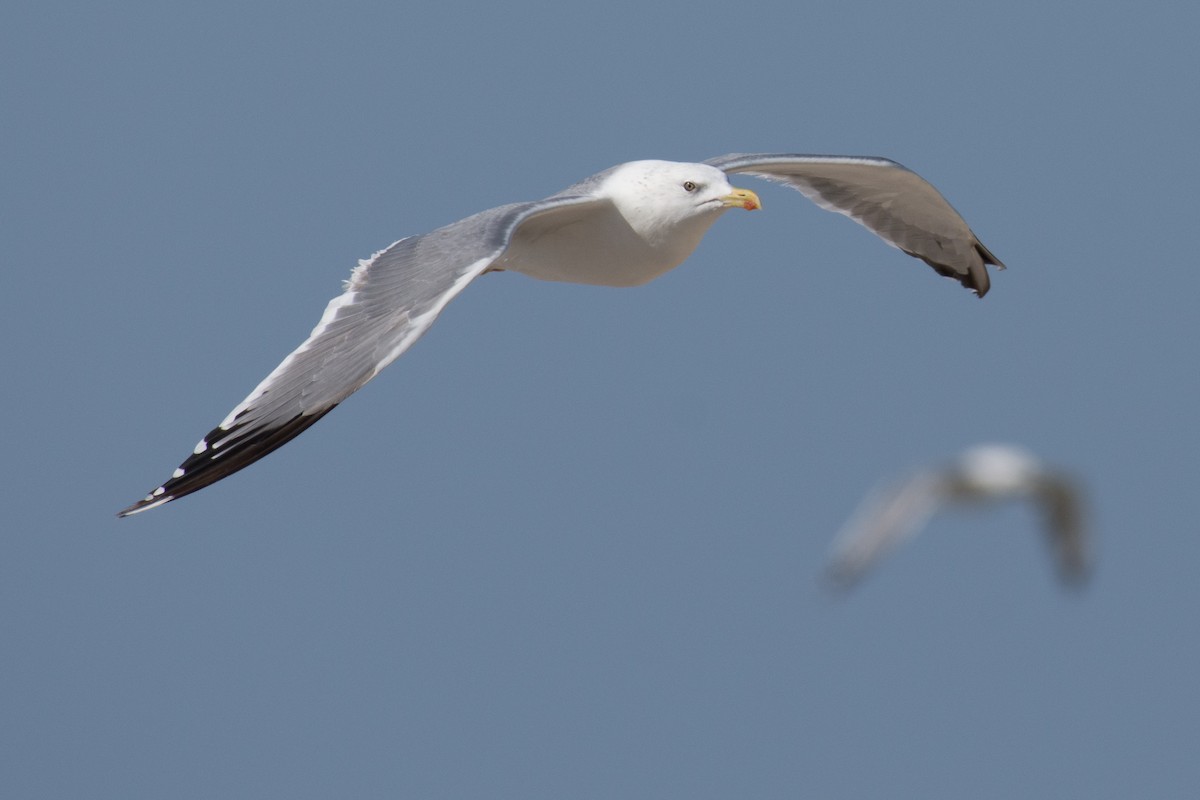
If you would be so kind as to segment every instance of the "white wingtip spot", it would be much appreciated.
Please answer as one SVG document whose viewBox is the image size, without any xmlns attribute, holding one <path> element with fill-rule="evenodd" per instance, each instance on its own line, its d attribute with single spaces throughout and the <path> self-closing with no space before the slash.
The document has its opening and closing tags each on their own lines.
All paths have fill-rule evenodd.
<svg viewBox="0 0 1200 800">
<path fill-rule="evenodd" d="M 208 445 L 207 441 L 202 439 L 195 447 L 193 451 L 193 455 L 199 455 L 203 453 L 208 449 Z"/>
<path fill-rule="evenodd" d="M 186 472 L 181 468 L 176 468 L 172 474 L 172 479 L 176 479 L 182 477 Z"/>
<path fill-rule="evenodd" d="M 156 500 L 153 495 L 148 495 L 142 502 L 147 504 L 139 507 L 132 508 L 118 515 L 122 517 L 132 516 L 160 506 L 174 499 L 174 495 L 168 495 L 160 497 Z"/>
<path fill-rule="evenodd" d="M 150 497 L 158 497 L 165 493 L 165 488 L 160 486 L 152 492 Z"/>
</svg>

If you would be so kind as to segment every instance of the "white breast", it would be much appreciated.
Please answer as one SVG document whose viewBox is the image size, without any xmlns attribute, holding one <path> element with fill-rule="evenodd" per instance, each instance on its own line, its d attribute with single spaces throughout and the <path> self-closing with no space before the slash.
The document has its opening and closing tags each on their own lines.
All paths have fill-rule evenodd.
<svg viewBox="0 0 1200 800">
<path fill-rule="evenodd" d="M 679 265 L 691 254 L 707 230 L 726 208 L 717 202 L 702 203 L 679 188 L 691 171 L 699 170 L 713 182 L 713 192 L 729 191 L 722 172 L 706 166 L 647 161 L 628 163 L 615 170 L 596 191 L 596 196 L 610 202 L 582 207 L 577 212 L 535 217 L 520 226 L 499 266 L 540 279 L 610 286 L 632 286 L 644 284 Z"/>
<path fill-rule="evenodd" d="M 599 212 L 593 210 L 584 218 L 550 228 L 534 219 L 520 228 L 498 266 L 544 280 L 611 286 L 634 286 L 644 284 L 677 266 L 689 256 L 719 213 L 707 214 L 674 227 L 670 234 L 652 241 L 635 230 L 613 205 Z"/>
</svg>

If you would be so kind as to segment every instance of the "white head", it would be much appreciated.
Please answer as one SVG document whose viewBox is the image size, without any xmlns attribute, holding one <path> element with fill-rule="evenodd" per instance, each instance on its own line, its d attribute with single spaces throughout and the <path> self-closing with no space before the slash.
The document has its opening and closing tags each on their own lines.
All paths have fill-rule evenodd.
<svg viewBox="0 0 1200 800">
<path fill-rule="evenodd" d="M 732 187 L 723 171 L 707 164 L 648 160 L 630 162 L 620 165 L 607 178 L 600 189 L 601 194 L 609 197 L 632 228 L 654 247 L 669 242 L 689 245 L 683 257 L 690 253 L 703 234 L 721 213 L 734 207 L 752 210 L 762 207 L 755 192 Z"/>
<path fill-rule="evenodd" d="M 1008 445 L 988 444 L 974 447 L 964 453 L 960 459 L 959 466 L 964 478 L 981 490 L 989 492 L 1013 492 L 1025 489 L 1043 473 L 1040 462 L 1026 450 Z"/>
<path fill-rule="evenodd" d="M 571 207 L 521 224 L 499 265 L 541 279 L 611 286 L 642 285 L 679 265 L 692 253 L 711 224 L 728 208 L 758 209 L 760 202 L 753 192 L 731 188 L 723 171 L 705 164 L 657 161 L 640 161 L 623 164 L 567 189 L 563 194 L 608 201 L 588 205 L 581 211 Z"/>
</svg>

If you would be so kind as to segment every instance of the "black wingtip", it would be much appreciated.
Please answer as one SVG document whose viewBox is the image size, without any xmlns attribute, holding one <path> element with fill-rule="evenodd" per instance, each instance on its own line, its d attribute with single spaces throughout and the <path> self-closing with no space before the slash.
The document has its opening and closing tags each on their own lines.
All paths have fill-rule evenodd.
<svg viewBox="0 0 1200 800">
<path fill-rule="evenodd" d="M 909 255 L 922 261 L 931 267 L 941 276 L 954 279 L 964 287 L 974 292 L 978 298 L 982 299 L 988 292 L 990 288 L 990 278 L 987 271 L 986 263 L 999 263 L 986 260 L 990 253 L 979 263 L 969 265 L 965 274 L 956 268 L 934 260 L 920 253 L 908 250 L 903 251 Z"/>
<path fill-rule="evenodd" d="M 145 497 L 117 513 L 117 518 L 123 518 L 160 506 L 204 488 L 237 472 L 262 458 L 297 436 L 334 408 L 336 404 L 315 413 L 297 416 L 279 426 L 238 437 L 236 419 L 229 429 L 215 428 L 201 441 L 204 446 L 187 458 L 167 481 Z"/>
<path fill-rule="evenodd" d="M 990 288 L 990 279 L 985 264 L 974 264 L 969 267 L 967 275 L 962 277 L 961 281 L 964 286 L 975 291 L 977 297 L 981 299 L 986 295 Z"/>
<path fill-rule="evenodd" d="M 123 518 L 128 517 L 150 508 L 170 501 L 173 497 L 169 496 L 165 496 L 158 498 L 151 494 L 116 513 L 116 518 Z"/>
<path fill-rule="evenodd" d="M 978 238 L 974 238 L 973 245 L 975 252 L 979 257 L 980 262 L 969 267 L 967 277 L 972 278 L 972 284 L 968 285 L 967 280 L 963 279 L 963 284 L 969 288 L 974 288 L 978 297 L 982 299 L 990 287 L 990 279 L 986 266 L 991 265 L 1000 270 L 1007 268 Z"/>
<path fill-rule="evenodd" d="M 981 257 L 984 263 L 993 265 L 1002 270 L 1006 269 L 1006 265 L 1001 262 L 990 250 L 977 239 L 974 243 L 975 248 Z"/>
</svg>

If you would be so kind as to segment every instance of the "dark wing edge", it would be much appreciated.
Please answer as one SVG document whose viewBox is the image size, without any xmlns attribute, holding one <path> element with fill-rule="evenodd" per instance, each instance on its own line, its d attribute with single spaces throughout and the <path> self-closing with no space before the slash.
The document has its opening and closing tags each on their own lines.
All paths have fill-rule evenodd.
<svg viewBox="0 0 1200 800">
<path fill-rule="evenodd" d="M 194 453 L 184 461 L 169 480 L 141 500 L 118 512 L 117 517 L 126 517 L 158 506 L 200 490 L 246 467 L 270 453 L 297 436 L 334 408 L 336 404 L 311 414 L 296 416 L 279 426 L 246 436 L 236 448 L 211 456 L 207 454 L 207 448 Z M 218 427 L 209 432 L 200 444 L 218 440 L 237 432 L 235 426 L 228 430 Z"/>
<path fill-rule="evenodd" d="M 888 158 L 865 156 L 786 154 L 730 154 L 705 161 L 727 173 L 744 173 L 789 186 L 799 191 L 822 208 L 850 217 L 893 246 L 929 265 L 940 275 L 954 279 L 982 299 L 990 287 L 987 265 L 1002 269 L 1006 266 L 980 241 L 960 215 L 931 184 L 915 172 Z"/>
<path fill-rule="evenodd" d="M 590 197 L 557 195 L 545 200 L 504 206 L 480 213 L 427 234 L 402 239 L 358 264 L 341 295 L 331 300 L 310 336 L 266 377 L 220 424 L 206 435 L 168 480 L 141 499 L 116 514 L 124 518 L 153 508 L 204 488 L 252 464 L 298 436 L 402 354 L 430 327 L 447 304 L 504 253 L 515 231 L 524 221 L 563 209 L 600 201 Z"/>
<path fill-rule="evenodd" d="M 1090 543 L 1084 514 L 1082 492 L 1071 479 L 1063 475 L 1050 475 L 1040 481 L 1035 493 L 1035 500 L 1044 518 L 1047 541 L 1055 560 L 1056 572 L 1064 585 L 1076 587 L 1082 586 L 1090 576 L 1092 564 Z"/>
</svg>

